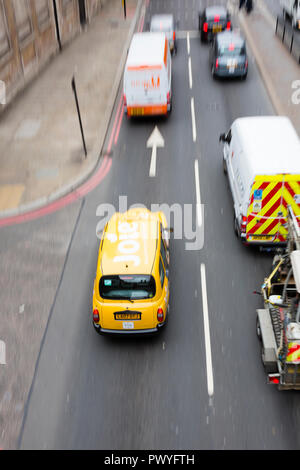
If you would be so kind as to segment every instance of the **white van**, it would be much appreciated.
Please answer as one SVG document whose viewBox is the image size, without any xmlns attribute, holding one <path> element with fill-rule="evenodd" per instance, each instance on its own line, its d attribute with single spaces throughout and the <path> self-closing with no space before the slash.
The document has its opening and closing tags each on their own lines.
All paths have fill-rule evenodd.
<svg viewBox="0 0 300 470">
<path fill-rule="evenodd" d="M 300 29 L 300 0 L 280 0 L 280 3 L 283 9 L 283 14 L 285 18 L 287 14 L 290 18 L 291 18 L 293 27 L 296 29 Z"/>
<path fill-rule="evenodd" d="M 239 118 L 234 121 L 228 133 L 220 135 L 220 141 L 224 142 L 223 155 L 224 172 L 227 173 L 234 204 L 234 227 L 237 234 L 247 244 L 286 244 L 287 230 L 287 207 L 291 206 L 300 224 L 300 140 L 289 118 L 277 116 Z"/>
<path fill-rule="evenodd" d="M 171 56 L 167 39 L 164 33 L 145 32 L 134 34 L 129 50 L 124 73 L 123 91 L 124 95 L 124 111 L 128 116 L 165 115 L 171 111 L 172 107 L 172 69 Z"/>
</svg>

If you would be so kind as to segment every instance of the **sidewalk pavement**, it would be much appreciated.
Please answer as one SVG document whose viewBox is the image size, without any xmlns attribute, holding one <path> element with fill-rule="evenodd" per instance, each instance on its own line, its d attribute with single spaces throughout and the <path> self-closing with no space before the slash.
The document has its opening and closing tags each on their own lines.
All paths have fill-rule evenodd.
<svg viewBox="0 0 300 470">
<path fill-rule="evenodd" d="M 255 60 L 276 113 L 280 115 L 285 115 L 290 118 L 300 137 L 300 104 L 293 103 L 292 97 L 296 90 L 292 88 L 293 82 L 300 79 L 300 71 L 299 66 L 293 57 L 275 34 L 276 18 L 269 11 L 263 0 L 257 0 L 254 5 L 254 9 L 251 14 L 247 15 L 244 11 L 239 13 L 240 24 L 246 39 L 253 53 Z"/>
<path fill-rule="evenodd" d="M 124 12 L 121 0 L 109 0 L 90 25 L 55 57 L 29 86 L 19 95 L 8 109 L 0 115 L 0 218 L 19 214 L 41 206 L 66 194 L 86 180 L 97 166 L 123 70 L 129 45 L 138 17 L 141 6 L 141 0 L 127 0 L 127 16 L 124 20 Z M 71 82 L 73 75 L 75 75 L 77 90 L 88 155 L 85 159 L 78 117 Z"/>
</svg>

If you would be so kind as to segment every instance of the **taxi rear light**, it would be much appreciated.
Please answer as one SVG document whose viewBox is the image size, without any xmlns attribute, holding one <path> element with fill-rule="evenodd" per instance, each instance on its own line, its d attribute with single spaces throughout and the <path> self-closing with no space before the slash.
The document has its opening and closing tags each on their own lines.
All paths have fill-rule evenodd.
<svg viewBox="0 0 300 470">
<path fill-rule="evenodd" d="M 127 101 L 125 93 L 123 96 L 124 105 L 126 106 L 127 105 Z"/>
<path fill-rule="evenodd" d="M 217 57 L 215 67 L 217 70 L 219 66 L 219 61 Z"/>
<path fill-rule="evenodd" d="M 203 31 L 206 32 L 208 31 L 208 24 L 206 21 L 203 25 Z"/>
<path fill-rule="evenodd" d="M 228 21 L 226 26 L 226 30 L 228 30 L 228 32 L 231 28 L 231 23 L 232 22 Z"/>
<path fill-rule="evenodd" d="M 248 68 L 248 60 L 246 60 L 245 63 L 245 68 Z"/>
<path fill-rule="evenodd" d="M 167 104 L 170 104 L 170 92 L 167 92 Z"/>
<path fill-rule="evenodd" d="M 173 33 L 173 41 L 175 41 L 175 36 L 176 38 L 175 34 L 175 30 Z"/>
<path fill-rule="evenodd" d="M 99 323 L 100 318 L 99 315 L 99 311 L 96 309 L 94 309 L 93 312 L 93 320 L 95 323 Z"/>
<path fill-rule="evenodd" d="M 164 316 L 163 313 L 163 309 L 159 308 L 157 311 L 157 319 L 161 324 L 163 321 Z"/>
</svg>

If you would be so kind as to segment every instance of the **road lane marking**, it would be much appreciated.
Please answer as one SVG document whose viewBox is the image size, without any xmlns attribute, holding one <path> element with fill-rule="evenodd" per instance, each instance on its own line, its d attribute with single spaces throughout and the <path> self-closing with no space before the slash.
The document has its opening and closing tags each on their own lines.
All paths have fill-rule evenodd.
<svg viewBox="0 0 300 470">
<path fill-rule="evenodd" d="M 202 225 L 202 219 L 201 200 L 200 186 L 199 171 L 199 164 L 197 159 L 196 158 L 194 166 L 195 172 L 195 176 L 196 196 L 196 203 L 197 219 L 197 223 L 200 228 Z"/>
<path fill-rule="evenodd" d="M 189 78 L 189 84 L 191 90 L 193 86 L 192 72 L 191 57 L 189 57 L 188 62 Z"/>
<path fill-rule="evenodd" d="M 147 148 L 152 148 L 151 160 L 149 174 L 150 177 L 155 177 L 156 175 L 156 167 L 157 151 L 157 147 L 161 147 L 160 148 L 164 147 L 164 140 L 162 136 L 157 127 L 156 125 L 153 131 L 146 144 Z"/>
<path fill-rule="evenodd" d="M 207 379 L 207 384 L 208 394 L 211 398 L 214 394 L 213 370 L 212 365 L 211 347 L 210 334 L 209 319 L 208 306 L 207 295 L 206 274 L 205 265 L 202 263 L 200 268 L 201 274 L 202 301 L 203 307 L 204 332 L 205 340 L 206 363 Z"/>
<path fill-rule="evenodd" d="M 194 142 L 196 142 L 197 137 L 196 126 L 195 116 L 194 103 L 194 98 L 191 98 L 191 107 L 192 123 L 193 141 Z"/>
<path fill-rule="evenodd" d="M 4 341 L 0 340 L 0 365 L 6 365 L 6 345 Z"/>
<path fill-rule="evenodd" d="M 188 31 L 187 33 L 187 52 L 189 56 L 190 53 L 190 35 Z"/>
<path fill-rule="evenodd" d="M 4 211 L 12 209 L 18 208 L 21 203 L 22 198 L 26 188 L 24 185 L 16 184 L 6 184 L 4 185 L 0 185 L 0 211 Z"/>
</svg>

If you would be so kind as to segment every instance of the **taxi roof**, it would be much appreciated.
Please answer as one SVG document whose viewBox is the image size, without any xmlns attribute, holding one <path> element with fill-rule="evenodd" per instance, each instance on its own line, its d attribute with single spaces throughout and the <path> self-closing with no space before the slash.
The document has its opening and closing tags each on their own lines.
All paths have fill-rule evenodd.
<svg viewBox="0 0 300 470">
<path fill-rule="evenodd" d="M 138 67 L 143 65 L 147 62 L 147 66 L 154 66 L 164 63 L 166 35 L 162 32 L 145 32 L 141 33 L 134 33 L 131 44 L 129 50 L 126 65 L 127 68 Z"/>
<path fill-rule="evenodd" d="M 153 266 L 157 250 L 158 239 L 160 235 L 159 226 L 159 217 L 158 213 L 153 213 L 146 209 L 132 209 L 124 213 L 115 213 L 110 220 L 103 235 L 103 243 L 101 249 L 101 270 L 103 275 L 136 274 L 151 274 L 153 270 Z"/>
<path fill-rule="evenodd" d="M 223 45 L 232 43 L 236 46 L 238 47 L 242 47 L 245 43 L 245 39 L 238 32 L 234 31 L 223 31 L 225 32 L 221 32 L 216 35 L 216 39 L 219 45 Z"/>
</svg>

